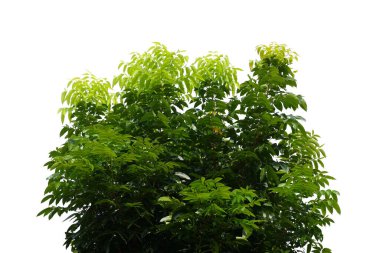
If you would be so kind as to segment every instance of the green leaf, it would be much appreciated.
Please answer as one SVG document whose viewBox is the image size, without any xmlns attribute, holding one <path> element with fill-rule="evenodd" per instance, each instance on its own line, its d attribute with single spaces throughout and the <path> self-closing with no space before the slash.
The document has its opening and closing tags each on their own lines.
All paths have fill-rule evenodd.
<svg viewBox="0 0 380 253">
<path fill-rule="evenodd" d="M 284 110 L 283 109 L 283 106 L 281 102 L 277 100 L 274 101 L 274 106 L 280 111 Z"/>
<path fill-rule="evenodd" d="M 60 135 L 61 138 L 69 129 L 70 128 L 66 126 L 61 129 L 63 130 L 61 130 L 59 135 Z"/>
<path fill-rule="evenodd" d="M 67 108 L 60 108 L 58 111 L 58 113 L 62 114 L 61 115 L 61 122 L 63 125 L 64 121 L 66 112 L 67 112 Z"/>
<path fill-rule="evenodd" d="M 54 195 L 52 194 L 50 194 L 46 196 L 41 200 L 41 203 L 43 203 L 48 200 L 54 197 Z"/>
<path fill-rule="evenodd" d="M 167 196 L 162 196 L 164 197 L 161 197 L 157 200 L 160 202 L 170 202 L 173 200 L 171 198 Z"/>
<path fill-rule="evenodd" d="M 300 107 L 305 111 L 307 111 L 307 105 L 306 101 L 302 98 L 300 98 L 299 103 Z"/>
<path fill-rule="evenodd" d="M 51 211 L 48 216 L 48 218 L 49 220 L 53 218 L 53 216 L 57 213 L 56 209 L 55 209 L 51 210 Z"/>
<path fill-rule="evenodd" d="M 40 211 L 37 215 L 37 216 L 41 216 L 41 215 L 45 216 L 49 214 L 53 209 L 52 207 L 48 207 Z"/>
<path fill-rule="evenodd" d="M 125 206 L 131 208 L 140 208 L 144 205 L 140 202 L 128 202 L 130 203 L 126 203 Z"/>
<path fill-rule="evenodd" d="M 263 182 L 266 175 L 266 169 L 265 168 L 261 168 L 260 171 L 260 182 Z"/>
<path fill-rule="evenodd" d="M 339 214 L 341 214 L 341 210 L 337 202 L 336 201 L 332 201 L 332 203 L 331 203 L 333 207 L 337 212 Z"/>
<path fill-rule="evenodd" d="M 307 251 L 305 252 L 310 253 L 311 251 L 312 245 L 310 242 L 307 247 Z"/>
<path fill-rule="evenodd" d="M 163 113 L 159 112 L 157 114 L 158 117 L 161 121 L 166 127 L 169 127 L 169 120 Z"/>
<path fill-rule="evenodd" d="M 66 97 L 67 90 L 64 90 L 61 95 L 61 102 L 63 105 L 64 101 L 65 103 Z"/>
</svg>

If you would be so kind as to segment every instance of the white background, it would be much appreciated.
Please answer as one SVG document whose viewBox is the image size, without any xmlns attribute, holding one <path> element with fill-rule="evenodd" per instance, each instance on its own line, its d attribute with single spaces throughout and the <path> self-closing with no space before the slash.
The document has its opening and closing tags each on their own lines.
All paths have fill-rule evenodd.
<svg viewBox="0 0 380 253">
<path fill-rule="evenodd" d="M 131 51 L 145 51 L 154 40 L 166 44 L 171 50 L 184 49 L 191 56 L 200 56 L 211 50 L 229 55 L 233 65 L 248 70 L 248 59 L 255 59 L 255 45 L 274 41 L 286 44 L 300 54 L 300 60 L 297 64 L 299 91 L 308 100 L 307 129 L 314 130 L 321 135 L 328 157 L 325 161 L 327 168 L 337 179 L 332 186 L 341 192 L 340 203 L 343 215 L 335 217 L 336 223 L 325 230 L 325 246 L 330 247 L 334 253 L 361 252 L 380 252 L 378 241 L 380 222 L 378 217 L 379 169 L 379 80 L 380 10 L 375 1 L 305 1 L 271 1 L 220 1 L 162 1 L 83 1 L 0 0 L 0 214 L 0 252 L 63 253 L 64 231 L 68 225 L 58 218 L 49 221 L 35 216 L 42 207 L 39 203 L 47 183 L 45 179 L 50 173 L 42 166 L 48 159 L 48 153 L 61 143 L 58 135 L 61 126 L 59 117 L 56 112 L 60 105 L 60 95 L 68 80 L 89 70 L 98 76 L 111 78 L 117 71 L 119 60 L 127 60 Z"/>
</svg>

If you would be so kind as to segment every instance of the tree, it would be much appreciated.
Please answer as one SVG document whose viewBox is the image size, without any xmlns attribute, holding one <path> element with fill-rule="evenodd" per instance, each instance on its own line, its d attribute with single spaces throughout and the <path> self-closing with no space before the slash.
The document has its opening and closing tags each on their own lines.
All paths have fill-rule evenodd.
<svg viewBox="0 0 380 253">
<path fill-rule="evenodd" d="M 67 230 L 65 245 L 78 252 L 184 252 L 331 252 L 322 246 L 323 235 L 320 228 L 333 222 L 328 213 L 340 212 L 337 198 L 338 192 L 327 187 L 333 178 L 323 169 L 325 154 L 316 134 L 305 130 L 302 124 L 303 118 L 292 114 L 299 109 L 307 110 L 307 105 L 303 97 L 290 92 L 288 88 L 298 86 L 291 65 L 298 55 L 284 45 L 274 44 L 257 46 L 259 60 L 250 61 L 250 73 L 247 81 L 239 84 L 237 80 L 237 69 L 231 66 L 227 56 L 212 53 L 196 59 L 191 65 L 182 51 L 172 52 L 160 43 L 155 43 L 146 53 L 133 53 L 129 62 L 121 62 L 119 66 L 120 73 L 110 82 L 89 73 L 71 80 L 62 95 L 64 107 L 60 109 L 64 125 L 60 133 L 65 139 L 64 144 L 50 153 L 50 160 L 45 164 L 52 172 L 42 201 L 50 204 L 38 214 L 49 217 L 65 214 L 72 224 Z"/>
</svg>

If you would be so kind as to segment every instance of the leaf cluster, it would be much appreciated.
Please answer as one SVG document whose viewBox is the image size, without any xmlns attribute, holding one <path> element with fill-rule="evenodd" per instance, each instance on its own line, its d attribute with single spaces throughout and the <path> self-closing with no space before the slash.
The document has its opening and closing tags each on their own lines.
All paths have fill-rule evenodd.
<svg viewBox="0 0 380 253">
<path fill-rule="evenodd" d="M 329 181 L 334 179 L 324 169 L 323 159 L 327 156 L 318 141 L 319 135 L 302 127 L 303 118 L 294 114 L 298 110 L 308 110 L 303 96 L 289 92 L 289 87 L 296 87 L 295 71 L 290 66 L 299 56 L 284 45 L 273 44 L 256 47 L 260 59 L 250 62 L 250 73 L 246 81 L 239 84 L 237 80 L 238 68 L 232 67 L 227 56 L 214 53 L 198 58 L 190 65 L 183 51 L 171 52 L 162 44 L 156 43 L 143 54 L 133 53 L 129 62 L 121 62 L 119 66 L 120 73 L 111 82 L 88 74 L 71 80 L 62 95 L 62 121 L 68 119 L 60 134 L 66 139 L 63 145 L 50 152 L 50 160 L 45 164 L 51 172 L 43 201 L 49 205 L 38 214 L 49 217 L 66 215 L 71 224 L 66 233 L 66 246 L 77 252 L 301 252 L 331 252 L 322 245 L 323 236 L 321 228 L 334 222 L 328 215 L 340 211 L 337 191 L 329 189 Z"/>
</svg>

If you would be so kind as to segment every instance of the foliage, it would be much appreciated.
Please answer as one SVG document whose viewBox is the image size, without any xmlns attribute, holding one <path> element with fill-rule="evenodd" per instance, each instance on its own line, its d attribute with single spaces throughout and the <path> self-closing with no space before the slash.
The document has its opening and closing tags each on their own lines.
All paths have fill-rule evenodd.
<svg viewBox="0 0 380 253">
<path fill-rule="evenodd" d="M 323 171 L 325 154 L 316 134 L 305 130 L 302 124 L 303 118 L 292 113 L 299 109 L 307 110 L 307 105 L 303 97 L 288 91 L 297 85 L 291 65 L 298 55 L 283 45 L 273 44 L 256 47 L 260 59 L 250 62 L 250 73 L 246 82 L 237 83 L 237 69 L 231 66 L 227 56 L 211 53 L 190 63 L 182 51 L 171 52 L 163 44 L 155 43 L 146 53 L 133 53 L 130 62 L 120 62 L 120 72 L 111 82 L 88 74 L 71 80 L 62 95 L 64 106 L 60 111 L 64 122 L 66 115 L 68 120 L 59 134 L 65 138 L 64 144 L 50 153 L 50 160 L 45 164 L 51 172 L 43 201 L 49 205 L 38 214 L 44 216 L 67 215 L 72 224 L 67 230 L 65 245 L 77 252 L 316 252 L 331 252 L 322 246 L 323 235 L 321 228 L 332 223 L 329 213 L 341 212 L 337 201 L 338 192 L 328 188 L 329 181 L 335 179 Z"/>
</svg>

